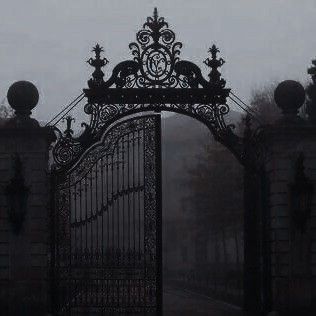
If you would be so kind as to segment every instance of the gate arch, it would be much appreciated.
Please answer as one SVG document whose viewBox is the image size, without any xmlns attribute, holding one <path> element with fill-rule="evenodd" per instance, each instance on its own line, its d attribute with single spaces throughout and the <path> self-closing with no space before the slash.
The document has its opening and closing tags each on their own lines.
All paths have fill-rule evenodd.
<svg viewBox="0 0 316 316">
<path fill-rule="evenodd" d="M 54 293 L 59 293 L 53 300 L 58 316 L 67 313 L 108 315 L 130 313 L 146 313 L 150 315 L 160 314 L 162 305 L 161 296 L 161 186 L 160 111 L 167 111 L 187 115 L 206 125 L 216 139 L 231 151 L 243 165 L 251 159 L 251 154 L 244 155 L 245 149 L 252 150 L 250 142 L 245 147 L 242 138 L 233 133 L 233 125 L 227 125 L 225 119 L 229 111 L 226 100 L 230 92 L 219 70 L 224 63 L 223 59 L 218 57 L 219 49 L 214 45 L 209 49 L 210 57 L 203 61 L 209 69 L 208 80 L 203 77 L 201 69 L 191 61 L 181 60 L 179 56 L 182 43 L 176 41 L 175 34 L 155 9 L 152 17 L 148 17 L 142 28 L 136 35 L 136 41 L 129 45 L 134 59 L 124 61 L 115 66 L 109 80 L 104 80 L 103 68 L 109 61 L 101 55 L 104 49 L 98 44 L 93 48 L 94 56 L 87 61 L 95 69 L 84 93 L 87 100 L 84 110 L 90 117 L 89 124 L 83 123 L 84 132 L 76 138 L 72 136 L 71 117 L 67 117 L 67 129 L 63 132 L 57 129 L 58 138 L 52 152 L 54 161 L 53 176 L 55 194 L 53 248 L 52 246 Z M 124 219 L 119 225 L 122 204 L 128 203 L 127 214 L 136 210 L 130 208 L 130 201 L 134 201 L 142 202 L 139 228 L 143 225 L 143 248 L 139 257 L 143 270 L 138 271 L 139 284 L 134 283 L 137 268 L 131 269 L 129 250 L 119 248 L 126 242 L 120 236 L 120 225 L 125 225 Z M 105 212 L 114 218 L 118 232 L 111 230 L 118 245 L 115 251 L 110 242 L 96 249 L 92 244 L 90 250 L 86 247 L 77 248 L 77 226 L 89 227 L 91 233 L 80 235 L 87 243 L 88 237 L 93 240 L 93 225 L 99 225 L 98 221 Z M 131 148 L 141 148 L 135 153 L 136 160 L 141 161 L 136 173 L 142 174 L 143 183 L 136 188 L 120 179 L 130 168 L 136 168 L 124 159 L 130 154 Z M 123 252 L 124 264 L 119 262 L 114 274 L 113 269 L 102 259 L 100 264 L 100 250 L 103 258 L 105 251 L 112 260 L 120 260 Z M 87 204 L 85 218 L 80 217 L 80 226 L 77 218 L 78 196 Z M 112 183 L 110 203 L 107 192 L 105 203 L 103 193 L 98 196 L 99 184 L 103 187 L 104 183 Z M 81 171 L 85 180 L 84 189 L 72 186 Z M 90 269 L 84 261 L 86 257 L 90 260 L 99 260 L 96 270 Z M 109 298 L 103 294 L 115 288 L 118 295 Z M 156 263 L 146 267 L 147 254 Z M 135 125 L 139 126 L 143 136 L 135 136 Z M 132 301 L 129 294 L 132 290 L 139 295 Z M 152 120 L 152 124 L 144 124 L 145 119 Z M 148 250 L 151 246 L 155 250 L 153 254 Z M 119 180 L 115 186 L 113 177 Z M 88 179 L 96 184 L 87 184 Z M 122 135 L 129 135 L 126 141 Z M 92 196 L 96 196 L 94 205 Z M 98 224 L 91 224 L 95 219 Z M 133 276 L 127 277 L 128 272 Z M 97 282 L 91 282 L 91 278 Z"/>
<path fill-rule="evenodd" d="M 133 60 L 126 60 L 115 66 L 109 79 L 105 81 L 102 68 L 108 64 L 108 60 L 101 56 L 103 49 L 98 43 L 93 49 L 95 56 L 87 61 L 94 69 L 92 76 L 88 81 L 88 88 L 83 90 L 87 101 L 84 110 L 90 117 L 89 124 L 82 123 L 86 130 L 78 137 L 73 138 L 67 129 L 64 134 L 59 131 L 59 140 L 54 148 L 55 169 L 67 168 L 74 163 L 87 148 L 99 139 L 105 129 L 112 123 L 126 116 L 138 113 L 167 111 L 191 116 L 206 125 L 212 133 L 215 139 L 220 142 L 232 152 L 239 161 L 243 162 L 244 158 L 243 152 L 242 139 L 233 133 L 233 126 L 226 124 L 225 117 L 230 112 L 226 100 L 231 90 L 225 87 L 227 82 L 222 78 L 219 69 L 225 62 L 222 58 L 218 58 L 219 49 L 214 45 L 209 49 L 210 56 L 204 62 L 209 69 L 208 80 L 203 77 L 201 69 L 194 63 L 179 58 L 182 42 L 176 41 L 175 34 L 168 26 L 163 17 L 159 17 L 156 7 L 153 16 L 148 17 L 142 28 L 136 35 L 136 41 L 128 44 L 133 56 Z"/>
</svg>

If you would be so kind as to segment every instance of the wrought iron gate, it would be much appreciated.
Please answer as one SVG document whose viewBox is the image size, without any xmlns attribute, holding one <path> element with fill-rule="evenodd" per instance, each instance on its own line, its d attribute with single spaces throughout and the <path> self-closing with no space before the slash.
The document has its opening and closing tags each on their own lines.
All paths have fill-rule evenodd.
<svg viewBox="0 0 316 316">
<path fill-rule="evenodd" d="M 180 59 L 181 42 L 176 41 L 175 34 L 155 8 L 153 16 L 149 17 L 136 35 L 136 41 L 129 44 L 133 58 L 118 63 L 105 81 L 104 67 L 110 62 L 102 55 L 104 49 L 98 44 L 93 48 L 94 56 L 87 61 L 94 69 L 92 76 L 88 81 L 88 88 L 66 108 L 67 113 L 86 97 L 84 112 L 90 116 L 89 123 L 83 123 L 84 131 L 75 138 L 71 127 L 72 118 L 67 116 L 67 129 L 63 132 L 56 128 L 58 136 L 52 152 L 55 166 L 53 187 L 55 196 L 53 211 L 52 269 L 53 303 L 58 315 L 75 315 L 160 314 L 162 306 L 161 255 L 161 180 L 160 117 L 159 112 L 166 111 L 187 115 L 205 124 L 216 139 L 232 152 L 241 163 L 256 169 L 261 150 L 260 132 L 245 132 L 246 140 L 233 132 L 233 125 L 225 123 L 230 109 L 226 102 L 231 93 L 220 73 L 224 60 L 218 57 L 219 50 L 214 44 L 209 50 L 210 55 L 204 62 L 209 71 L 206 79 L 200 67 L 190 61 Z M 134 115 L 143 115 L 149 111 L 149 116 L 135 116 L 127 121 L 123 120 Z M 251 297 L 249 290 L 244 296 Z"/>
<path fill-rule="evenodd" d="M 100 140 L 87 149 L 75 165 L 62 172 L 55 172 L 54 180 L 55 196 L 55 210 L 54 271 L 54 286 L 56 315 L 123 315 L 127 314 L 156 315 L 160 314 L 162 305 L 161 246 L 161 182 L 160 139 L 160 114 L 131 118 L 117 123 L 105 131 Z"/>
</svg>

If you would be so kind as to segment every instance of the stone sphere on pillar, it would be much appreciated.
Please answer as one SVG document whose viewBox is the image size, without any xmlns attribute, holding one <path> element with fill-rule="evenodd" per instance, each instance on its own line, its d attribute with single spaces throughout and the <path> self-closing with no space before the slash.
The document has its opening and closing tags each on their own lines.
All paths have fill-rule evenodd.
<svg viewBox="0 0 316 316">
<path fill-rule="evenodd" d="M 304 104 L 305 98 L 305 90 L 303 86 L 299 82 L 292 80 L 285 80 L 279 84 L 275 90 L 274 95 L 275 102 L 285 115 L 290 116 L 296 116 L 300 107 Z"/>
<path fill-rule="evenodd" d="M 15 111 L 15 115 L 26 115 L 26 116 L 31 114 L 31 110 L 37 105 L 39 98 L 39 94 L 37 89 L 35 85 L 28 81 L 17 81 L 11 85 L 7 93 L 7 98 L 10 105 Z"/>
</svg>

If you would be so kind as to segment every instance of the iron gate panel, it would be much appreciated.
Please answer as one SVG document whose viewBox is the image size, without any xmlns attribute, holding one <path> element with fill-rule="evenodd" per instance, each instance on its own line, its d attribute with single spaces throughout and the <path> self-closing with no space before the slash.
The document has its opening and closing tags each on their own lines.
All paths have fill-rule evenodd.
<svg viewBox="0 0 316 316">
<path fill-rule="evenodd" d="M 161 192 L 160 115 L 147 115 L 118 122 L 104 133 L 100 140 L 90 147 L 72 167 L 62 172 L 55 172 L 54 179 L 55 196 L 54 277 L 54 286 L 56 313 L 60 315 L 88 315 L 137 314 L 156 315 L 160 313 L 162 304 L 161 247 Z"/>
</svg>

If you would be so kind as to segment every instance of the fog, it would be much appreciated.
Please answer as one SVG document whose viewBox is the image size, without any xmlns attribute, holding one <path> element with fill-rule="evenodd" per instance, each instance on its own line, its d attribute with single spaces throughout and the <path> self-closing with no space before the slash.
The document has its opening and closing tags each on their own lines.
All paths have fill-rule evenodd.
<svg viewBox="0 0 316 316">
<path fill-rule="evenodd" d="M 180 58 L 192 60 L 205 69 L 202 62 L 207 56 L 207 51 L 213 42 L 218 45 L 226 62 L 222 70 L 228 86 L 244 100 L 248 101 L 253 88 L 263 85 L 272 80 L 297 79 L 304 82 L 308 79 L 306 69 L 316 54 L 316 40 L 314 33 L 316 10 L 316 2 L 312 0 L 295 1 L 291 0 L 269 0 L 265 1 L 241 0 L 237 1 L 209 0 L 190 1 L 186 0 L 128 0 L 124 1 L 104 0 L 68 0 L 64 1 L 56 0 L 43 1 L 39 0 L 2 0 L 0 16 L 0 59 L 1 63 L 0 82 L 0 98 L 5 97 L 8 87 L 16 80 L 29 80 L 35 83 L 40 91 L 40 103 L 33 113 L 37 119 L 46 121 L 63 106 L 80 94 L 93 69 L 85 62 L 90 56 L 91 47 L 97 42 L 104 46 L 106 56 L 110 62 L 105 71 L 107 78 L 110 74 L 112 69 L 119 61 L 132 58 L 127 45 L 135 39 L 135 34 L 156 6 L 160 15 L 164 16 L 172 29 L 176 32 L 177 39 L 184 43 Z"/>
</svg>

